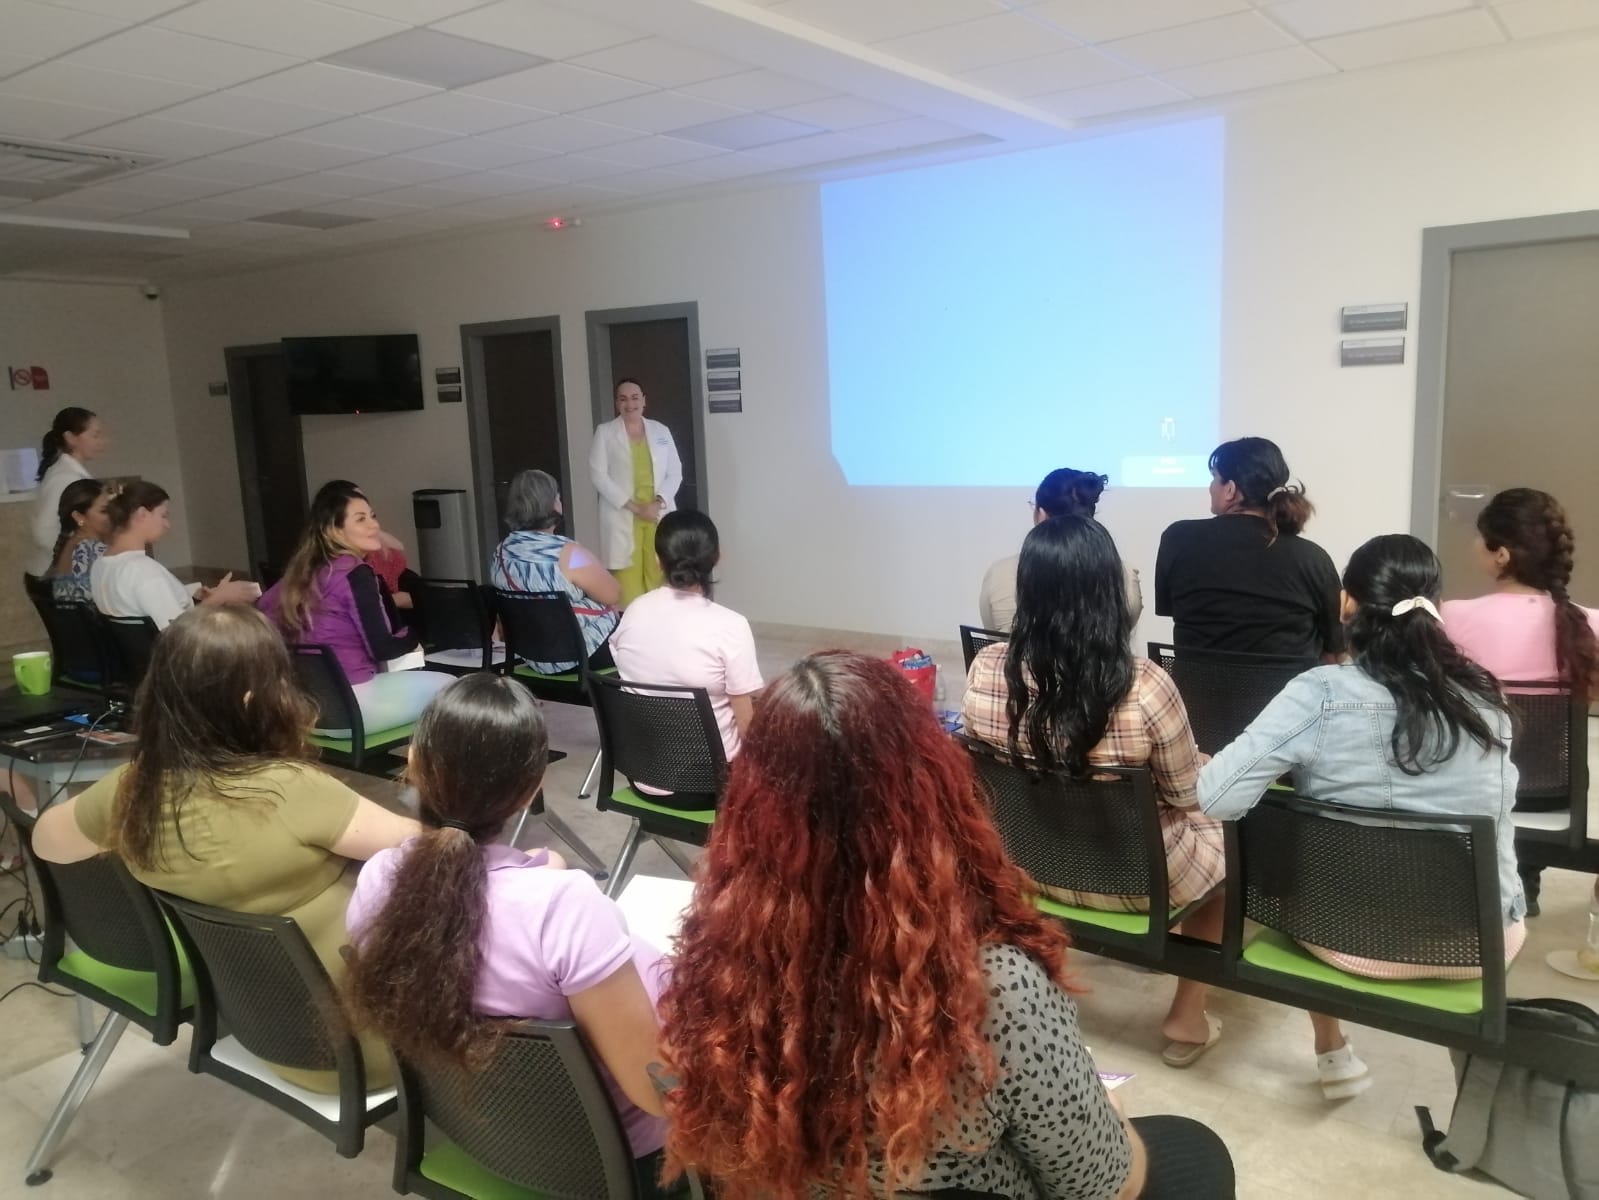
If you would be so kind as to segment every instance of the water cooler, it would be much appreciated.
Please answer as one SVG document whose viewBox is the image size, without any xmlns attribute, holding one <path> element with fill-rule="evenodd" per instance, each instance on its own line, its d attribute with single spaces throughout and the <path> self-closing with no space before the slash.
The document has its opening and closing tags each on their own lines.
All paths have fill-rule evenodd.
<svg viewBox="0 0 1599 1200">
<path fill-rule="evenodd" d="M 424 578 L 447 579 L 478 579 L 480 574 L 476 561 L 475 544 L 466 491 L 462 489 L 421 489 L 413 492 L 413 517 L 417 535 L 418 573 Z"/>
</svg>

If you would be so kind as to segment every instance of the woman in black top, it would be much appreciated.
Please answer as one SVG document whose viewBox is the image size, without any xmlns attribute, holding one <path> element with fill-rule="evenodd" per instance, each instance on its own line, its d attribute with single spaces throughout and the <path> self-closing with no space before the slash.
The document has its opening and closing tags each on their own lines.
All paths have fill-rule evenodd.
<svg viewBox="0 0 1599 1200">
<path fill-rule="evenodd" d="M 1268 439 L 1250 437 L 1223 443 L 1209 457 L 1211 519 L 1179 521 L 1168 527 L 1162 536 L 1155 573 L 1155 611 L 1174 618 L 1174 642 L 1177 647 L 1327 659 L 1341 652 L 1343 644 L 1339 616 L 1340 586 L 1336 570 L 1325 550 L 1299 534 L 1315 510 L 1300 485 L 1290 484 L 1288 468 L 1279 447 Z"/>
</svg>

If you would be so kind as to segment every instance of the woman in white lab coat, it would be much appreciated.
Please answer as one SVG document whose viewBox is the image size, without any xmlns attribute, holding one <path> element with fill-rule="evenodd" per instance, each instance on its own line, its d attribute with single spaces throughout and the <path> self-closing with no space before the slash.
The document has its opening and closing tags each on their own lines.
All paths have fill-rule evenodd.
<svg viewBox="0 0 1599 1200">
<path fill-rule="evenodd" d="M 65 488 L 75 480 L 92 478 L 93 472 L 86 465 L 105 451 L 108 442 L 103 423 L 95 413 L 82 407 L 70 406 L 58 412 L 43 440 L 31 530 L 34 544 L 28 560 L 27 573 L 42 578 L 50 572 L 60 531 L 59 501 Z"/>
<path fill-rule="evenodd" d="M 619 379 L 614 392 L 617 417 L 596 427 L 589 459 L 592 481 L 600 497 L 601 519 L 600 552 L 605 565 L 622 585 L 621 605 L 625 607 L 631 600 L 661 584 L 660 568 L 654 552 L 655 528 L 662 516 L 675 510 L 675 497 L 682 481 L 682 465 L 672 434 L 664 424 L 644 418 L 645 394 L 636 379 Z"/>
</svg>

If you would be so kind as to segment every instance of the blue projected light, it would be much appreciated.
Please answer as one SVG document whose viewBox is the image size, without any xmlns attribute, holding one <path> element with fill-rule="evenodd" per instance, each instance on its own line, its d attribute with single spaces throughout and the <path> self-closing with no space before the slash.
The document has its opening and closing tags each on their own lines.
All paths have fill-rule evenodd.
<svg viewBox="0 0 1599 1200">
<path fill-rule="evenodd" d="M 1217 438 L 1225 126 L 1218 118 L 1111 136 L 1058 147 L 825 184 L 822 199 L 833 451 L 851 485 L 1034 487 L 1045 472 L 1063 465 L 1106 472 L 1120 486 L 1202 486 L 1210 481 L 1206 460 Z"/>
</svg>

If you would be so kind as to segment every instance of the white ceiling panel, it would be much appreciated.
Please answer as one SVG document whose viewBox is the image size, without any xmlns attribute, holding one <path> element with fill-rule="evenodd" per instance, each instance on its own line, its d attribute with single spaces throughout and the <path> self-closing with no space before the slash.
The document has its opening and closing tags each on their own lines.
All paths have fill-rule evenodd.
<svg viewBox="0 0 1599 1200">
<path fill-rule="evenodd" d="M 1349 70 L 1500 43 L 1506 39 L 1487 11 L 1475 10 L 1318 40 L 1313 43 L 1314 48 L 1342 69 Z"/>
<path fill-rule="evenodd" d="M 399 79 L 415 81 L 440 88 L 455 88 L 528 69 L 547 60 L 519 51 L 426 28 L 415 28 L 326 57 L 329 63 Z"/>
<path fill-rule="evenodd" d="M 227 190 L 271 182 L 302 173 L 305 168 L 293 165 L 287 166 L 237 160 L 230 156 L 238 152 L 230 151 L 218 156 L 192 159 L 155 173 L 213 182 Z"/>
<path fill-rule="evenodd" d="M 504 0 L 436 23 L 434 29 L 553 59 L 565 59 L 597 51 L 645 36 L 642 32 L 581 15 L 568 9 L 534 0 Z"/>
<path fill-rule="evenodd" d="M 580 155 L 565 155 L 505 168 L 508 173 L 523 175 L 533 178 L 568 183 L 597 179 L 622 173 L 629 169 L 623 165 Z"/>
<path fill-rule="evenodd" d="M 356 216 L 377 220 L 402 214 L 414 210 L 421 206 L 404 204 L 368 195 L 357 198 L 337 200 L 317 205 L 317 210 L 341 215 Z"/>
<path fill-rule="evenodd" d="M 946 122 L 923 117 L 914 117 L 909 119 L 856 128 L 850 131 L 851 138 L 868 143 L 880 149 L 897 149 L 973 137 L 972 131 Z"/>
<path fill-rule="evenodd" d="M 326 0 L 334 5 L 416 25 L 421 25 L 440 20 L 482 5 L 485 0 Z"/>
<path fill-rule="evenodd" d="M 192 85 L 55 61 L 29 69 L 0 83 L 0 98 L 20 96 L 112 111 L 128 115 L 143 113 L 201 95 L 205 89 Z"/>
<path fill-rule="evenodd" d="M 107 183 L 75 192 L 73 198 L 82 198 L 92 194 L 108 198 L 144 199 L 143 207 L 156 207 L 167 203 L 213 195 L 234 190 L 231 184 L 173 176 L 166 173 L 147 173 L 113 178 Z"/>
<path fill-rule="evenodd" d="M 0 131 L 17 137 L 56 140 L 67 138 L 123 119 L 127 114 L 63 103 L 7 95 L 0 104 Z"/>
<path fill-rule="evenodd" d="M 327 198 L 316 192 L 301 188 L 296 185 L 297 181 L 291 180 L 284 183 L 240 190 L 227 194 L 226 201 L 231 204 L 258 209 L 262 213 L 284 212 L 303 207 L 315 207 Z"/>
<path fill-rule="evenodd" d="M 1188 98 L 1185 94 L 1152 78 L 1139 77 L 1081 89 L 1076 89 L 1051 96 L 1033 98 L 1031 102 L 1057 115 L 1075 119 L 1082 119 L 1108 113 L 1137 110 L 1181 101 Z"/>
<path fill-rule="evenodd" d="M 152 116 L 142 116 L 98 129 L 74 139 L 86 144 L 150 154 L 172 159 L 181 159 L 223 151 L 258 139 L 260 134 L 169 120 Z"/>
<path fill-rule="evenodd" d="M 8 50 L 0 49 L 0 78 L 5 78 L 37 65 L 43 60 L 42 56 L 31 56 L 12 53 Z"/>
<path fill-rule="evenodd" d="M 1211 96 L 1288 83 L 1335 73 L 1337 69 L 1303 45 L 1283 48 L 1161 73 L 1160 79 L 1192 96 Z"/>
<path fill-rule="evenodd" d="M 135 196 L 125 192 L 115 192 L 94 188 L 78 189 L 61 200 L 85 209 L 92 210 L 99 214 L 97 219 L 104 220 L 130 215 L 159 206 L 167 202 L 147 196 Z M 35 208 L 31 206 L 26 210 L 29 215 L 34 214 Z"/>
<path fill-rule="evenodd" d="M 910 114 L 887 105 L 851 96 L 839 96 L 833 98 L 809 102 L 772 110 L 773 115 L 817 126 L 825 130 L 838 131 L 907 118 Z"/>
<path fill-rule="evenodd" d="M 547 114 L 527 107 L 455 92 L 443 92 L 438 94 L 388 107 L 377 115 L 384 119 L 461 135 L 481 133 L 527 123 Z"/>
<path fill-rule="evenodd" d="M 350 9 L 308 0 L 202 0 L 157 19 L 157 26 L 308 59 L 330 54 L 406 30 L 405 24 Z"/>
<path fill-rule="evenodd" d="M 415 99 L 440 94 L 440 90 L 430 85 L 313 61 L 230 89 L 236 94 L 281 102 L 309 105 L 347 115 L 354 115 Z"/>
<path fill-rule="evenodd" d="M 1599 0 L 1518 0 L 1512 3 L 1500 3 L 1496 11 L 1511 35 L 1517 38 L 1528 38 L 1594 28 L 1599 25 Z"/>
<path fill-rule="evenodd" d="M 627 195 L 642 195 L 679 190 L 689 187 L 703 186 L 705 181 L 700 178 L 667 168 L 653 168 L 631 172 L 606 179 L 605 186 Z"/>
<path fill-rule="evenodd" d="M 849 135 L 829 132 L 758 148 L 748 152 L 754 157 L 771 163 L 775 169 L 868 157 L 881 153 L 882 148 Z"/>
<path fill-rule="evenodd" d="M 743 153 L 720 153 L 712 157 L 694 160 L 678 164 L 675 169 L 705 180 L 718 180 L 740 178 L 769 172 L 772 165 Z"/>
<path fill-rule="evenodd" d="M 531 175 L 516 175 L 503 172 L 484 171 L 449 178 L 442 184 L 447 188 L 483 197 L 502 196 L 517 193 L 528 193 L 545 184 Z"/>
<path fill-rule="evenodd" d="M 397 155 L 371 158 L 340 168 L 341 172 L 382 182 L 390 187 L 425 182 L 461 173 L 461 169 L 451 164 L 424 161 Z"/>
<path fill-rule="evenodd" d="M 282 238 L 288 233 L 283 226 L 245 220 L 228 224 L 208 225 L 191 234 L 190 249 L 204 250 L 222 246 L 232 246 Z"/>
<path fill-rule="evenodd" d="M 126 30 L 64 57 L 63 62 L 133 73 L 190 84 L 209 89 L 227 87 L 297 64 L 294 57 L 149 26 Z"/>
<path fill-rule="evenodd" d="M 236 161 L 297 168 L 303 172 L 340 167 L 368 158 L 376 157 L 376 153 L 355 148 L 310 142 L 299 137 L 280 137 L 255 143 L 215 156 L 214 161 Z"/>
<path fill-rule="evenodd" d="M 1096 43 L 1192 23 L 1208 18 L 1249 9 L 1246 0 L 1096 0 L 1049 0 L 1026 8 L 1029 15 L 1048 22 L 1083 42 Z"/>
<path fill-rule="evenodd" d="M 118 31 L 133 23 L 133 19 L 109 16 L 23 0 L 0 0 L 0 29 L 4 35 L 5 48 L 9 53 L 42 59 L 53 57 Z"/>
<path fill-rule="evenodd" d="M 224 197 L 193 200 L 149 211 L 141 223 L 186 225 L 191 222 L 201 223 L 237 221 L 258 215 L 265 210 L 246 204 L 231 203 Z"/>
<path fill-rule="evenodd" d="M 671 137 L 655 136 L 593 149 L 587 153 L 590 157 L 638 169 L 666 166 L 719 155 L 723 152 L 714 147 Z"/>
<path fill-rule="evenodd" d="M 1055 29 L 1019 13 L 1002 13 L 880 42 L 875 48 L 903 59 L 947 73 L 960 73 L 1036 56 L 1056 53 L 1072 48 L 1076 42 Z"/>
<path fill-rule="evenodd" d="M 694 97 L 749 110 L 766 110 L 826 98 L 835 94 L 832 88 L 764 69 L 758 69 L 682 87 L 678 90 Z"/>
<path fill-rule="evenodd" d="M 192 0 L 42 0 L 42 2 L 61 7 L 118 18 L 128 23 L 143 22 L 182 6 Z"/>
<path fill-rule="evenodd" d="M 648 37 L 573 59 L 574 64 L 649 83 L 662 88 L 673 88 L 739 73 L 746 69 L 744 65 L 723 57 L 657 37 Z"/>
<path fill-rule="evenodd" d="M 1309 39 L 1351 32 L 1476 7 L 1474 0 L 1284 0 L 1265 6 L 1265 11 L 1299 37 Z"/>
<path fill-rule="evenodd" d="M 971 82 L 1004 95 L 1021 98 L 1114 81 L 1134 73 L 1132 69 L 1090 48 L 1078 48 L 968 72 L 963 76 Z"/>
<path fill-rule="evenodd" d="M 283 184 L 316 197 L 330 199 L 345 199 L 361 196 L 383 190 L 391 185 L 385 182 L 351 174 L 341 171 L 328 171 L 297 175 Z"/>
<path fill-rule="evenodd" d="M 668 91 L 660 91 L 634 97 L 582 110 L 582 117 L 595 121 L 645 132 L 660 132 L 738 115 L 740 110 Z"/>
<path fill-rule="evenodd" d="M 561 153 L 580 151 L 633 139 L 638 135 L 636 131 L 572 116 L 557 116 L 505 129 L 497 130 L 485 135 L 486 139 Z"/>
<path fill-rule="evenodd" d="M 409 156 L 422 161 L 451 165 L 460 170 L 486 170 L 515 163 L 528 161 L 543 154 L 543 152 L 475 137 L 461 137 L 412 152 Z"/>
<path fill-rule="evenodd" d="M 769 7 L 769 12 L 800 21 L 844 38 L 872 43 L 992 14 L 995 6 L 984 0 L 845 0 L 784 0 Z"/>
<path fill-rule="evenodd" d="M 567 113 L 622 99 L 652 90 L 648 84 L 562 63 L 552 63 L 472 85 L 462 90 L 468 93 L 557 113 Z"/>
<path fill-rule="evenodd" d="M 1249 12 L 1218 17 L 1171 29 L 1148 33 L 1114 41 L 1100 47 L 1103 51 L 1144 71 L 1158 72 L 1285 47 L 1291 43 L 1290 37 L 1258 13 Z"/>
<path fill-rule="evenodd" d="M 338 112 L 246 96 L 223 90 L 170 107 L 161 114 L 163 118 L 249 132 L 264 137 L 286 134 L 338 119 L 343 115 Z"/>
<path fill-rule="evenodd" d="M 388 199 L 395 203 L 407 204 L 423 208 L 438 207 L 463 202 L 475 198 L 474 193 L 450 188 L 447 184 L 433 183 L 414 185 L 379 193 L 376 198 Z"/>
<path fill-rule="evenodd" d="M 362 151 L 374 155 L 397 153 L 435 144 L 444 139 L 439 132 L 371 117 L 357 116 L 335 121 L 304 132 L 299 139 L 317 144 Z"/>
</svg>

